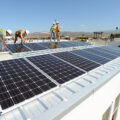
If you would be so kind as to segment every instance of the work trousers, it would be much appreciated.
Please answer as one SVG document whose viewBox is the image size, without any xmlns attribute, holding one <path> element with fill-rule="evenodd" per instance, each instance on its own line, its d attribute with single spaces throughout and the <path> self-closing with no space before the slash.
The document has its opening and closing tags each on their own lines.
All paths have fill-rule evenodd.
<svg viewBox="0 0 120 120">
<path fill-rule="evenodd" d="M 51 33 L 51 38 L 50 40 L 51 42 L 53 38 L 54 42 L 56 41 L 56 33 L 54 32 Z"/>
<path fill-rule="evenodd" d="M 56 36 L 57 42 L 60 42 L 60 32 L 56 32 Z"/>
</svg>

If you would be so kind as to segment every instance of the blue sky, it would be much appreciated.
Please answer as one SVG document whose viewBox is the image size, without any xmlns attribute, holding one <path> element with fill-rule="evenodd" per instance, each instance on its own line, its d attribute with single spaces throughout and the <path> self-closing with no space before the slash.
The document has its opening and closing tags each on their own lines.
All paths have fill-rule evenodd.
<svg viewBox="0 0 120 120">
<path fill-rule="evenodd" d="M 0 22 L 0 27 L 4 29 L 11 29 L 15 31 L 19 29 L 27 29 L 31 31 L 32 32 L 49 31 L 50 27 L 55 19 L 59 21 L 62 26 L 62 30 L 65 31 L 83 31 L 88 32 L 106 30 L 114 30 L 116 26 L 120 27 L 120 0 L 1 0 L 0 3 L 0 9 L 1 13 Z"/>
</svg>

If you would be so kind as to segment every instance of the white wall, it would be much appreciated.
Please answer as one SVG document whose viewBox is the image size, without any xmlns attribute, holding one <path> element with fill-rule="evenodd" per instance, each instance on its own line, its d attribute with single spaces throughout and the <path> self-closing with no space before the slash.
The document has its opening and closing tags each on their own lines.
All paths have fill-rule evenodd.
<svg viewBox="0 0 120 120">
<path fill-rule="evenodd" d="M 116 97 L 119 95 L 120 91 L 120 73 L 118 74 L 114 77 L 106 84 L 103 86 L 92 95 L 84 101 L 78 106 L 65 116 L 61 119 L 64 120 L 102 120 L 102 117 L 105 111 L 109 108 L 113 101 L 115 101 Z M 118 114 L 119 116 L 117 120 L 120 120 L 120 111 Z"/>
</svg>

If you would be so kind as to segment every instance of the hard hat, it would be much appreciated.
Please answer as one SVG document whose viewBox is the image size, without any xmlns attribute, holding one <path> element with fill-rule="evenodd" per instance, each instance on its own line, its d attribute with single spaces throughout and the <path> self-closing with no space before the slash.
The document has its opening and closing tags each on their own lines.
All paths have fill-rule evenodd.
<svg viewBox="0 0 120 120">
<path fill-rule="evenodd" d="M 11 36 L 12 32 L 10 29 L 9 29 L 5 32 L 8 32 Z"/>
<path fill-rule="evenodd" d="M 55 22 L 53 22 L 53 25 L 55 25 Z"/>
<path fill-rule="evenodd" d="M 25 30 L 27 35 L 30 33 L 29 30 Z"/>
<path fill-rule="evenodd" d="M 55 22 L 59 24 L 59 21 Z"/>
</svg>

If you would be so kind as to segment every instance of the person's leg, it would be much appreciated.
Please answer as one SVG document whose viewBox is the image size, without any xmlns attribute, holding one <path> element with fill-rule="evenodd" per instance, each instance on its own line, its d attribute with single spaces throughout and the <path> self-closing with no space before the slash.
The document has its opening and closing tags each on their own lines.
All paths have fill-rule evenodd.
<svg viewBox="0 0 120 120">
<path fill-rule="evenodd" d="M 54 35 L 54 42 L 56 42 L 56 34 L 55 31 L 53 37 Z"/>
<path fill-rule="evenodd" d="M 51 35 L 50 42 L 52 42 L 52 38 L 53 34 L 52 32 Z"/>
<path fill-rule="evenodd" d="M 58 32 L 58 42 L 60 42 L 60 32 Z"/>
<path fill-rule="evenodd" d="M 58 32 L 56 32 L 56 37 L 58 43 Z"/>
</svg>

